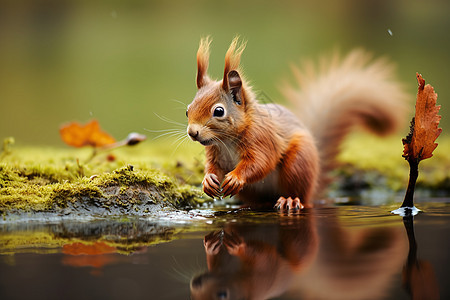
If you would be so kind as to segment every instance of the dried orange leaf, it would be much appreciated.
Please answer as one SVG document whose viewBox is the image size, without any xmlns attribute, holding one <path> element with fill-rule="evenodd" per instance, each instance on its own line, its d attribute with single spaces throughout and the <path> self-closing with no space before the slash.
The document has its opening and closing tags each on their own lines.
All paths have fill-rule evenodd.
<svg viewBox="0 0 450 300">
<path fill-rule="evenodd" d="M 425 81 L 420 74 L 417 73 L 418 87 L 415 116 L 411 123 L 411 132 L 403 141 L 404 148 L 403 157 L 408 160 L 422 160 L 432 157 L 432 153 L 438 144 L 434 142 L 443 130 L 438 127 L 441 116 L 437 115 L 441 106 L 436 106 L 437 95 L 434 91 L 434 89 L 430 84 L 425 85 Z"/>
<path fill-rule="evenodd" d="M 63 141 L 67 144 L 74 147 L 81 147 L 86 146 L 101 147 L 107 145 L 112 144 L 116 142 L 114 138 L 107 133 L 101 130 L 97 120 L 93 120 L 85 125 L 83 125 L 77 122 L 72 122 L 60 128 L 60 134 Z"/>
</svg>

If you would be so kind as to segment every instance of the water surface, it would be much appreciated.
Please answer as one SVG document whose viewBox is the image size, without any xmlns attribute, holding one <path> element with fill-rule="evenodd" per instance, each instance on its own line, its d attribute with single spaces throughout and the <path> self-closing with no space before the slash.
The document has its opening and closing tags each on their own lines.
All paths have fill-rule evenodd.
<svg viewBox="0 0 450 300">
<path fill-rule="evenodd" d="M 450 205 L 441 203 L 418 205 L 423 211 L 413 218 L 404 218 L 390 213 L 396 206 L 371 207 L 367 206 L 343 206 L 309 209 L 298 214 L 282 215 L 275 212 L 257 212 L 249 210 L 197 211 L 168 217 L 163 220 L 125 219 L 78 222 L 70 220 L 46 222 L 20 222 L 0 224 L 0 299 L 315 299 L 410 299 L 412 295 L 424 295 L 424 299 L 448 299 L 450 295 L 448 276 L 450 245 Z"/>
</svg>

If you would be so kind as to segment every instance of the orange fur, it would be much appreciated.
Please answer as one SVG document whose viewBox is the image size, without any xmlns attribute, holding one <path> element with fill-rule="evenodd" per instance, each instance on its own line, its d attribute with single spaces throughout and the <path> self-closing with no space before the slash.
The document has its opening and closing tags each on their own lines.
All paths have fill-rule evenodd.
<svg viewBox="0 0 450 300">
<path fill-rule="evenodd" d="M 208 76 L 207 75 L 207 71 L 209 63 L 209 50 L 211 41 L 209 37 L 205 37 L 207 38 L 201 39 L 201 40 L 198 51 L 197 52 L 197 77 L 196 81 L 197 83 L 197 87 L 200 88 L 206 84 L 209 80 Z"/>
<path fill-rule="evenodd" d="M 241 56 L 245 48 L 246 44 L 244 43 L 239 46 L 238 45 L 239 38 L 235 37 L 226 53 L 225 57 L 225 61 L 224 72 L 222 88 L 225 90 L 229 89 L 228 88 L 228 84 L 227 77 L 228 73 L 232 70 L 238 70 Z"/>
<path fill-rule="evenodd" d="M 284 192 L 282 196 L 295 197 L 302 196 L 304 204 L 308 205 L 311 198 L 315 192 L 319 171 L 319 164 L 318 153 L 315 148 L 315 144 L 311 136 L 307 132 L 295 135 L 291 140 L 286 150 L 283 155 L 280 177 L 280 184 L 283 188 Z"/>
<path fill-rule="evenodd" d="M 335 158 L 339 152 L 341 143 L 344 137 L 355 127 L 363 127 L 378 135 L 386 135 L 393 132 L 404 124 L 406 95 L 393 75 L 393 66 L 384 59 L 379 59 L 371 62 L 371 56 L 363 51 L 357 48 L 341 59 L 337 53 L 321 58 L 319 65 L 315 66 L 310 62 L 305 63 L 302 70 L 296 67 L 292 67 L 298 87 L 284 86 L 282 91 L 288 100 L 294 104 L 296 114 L 308 128 L 314 137 L 319 151 L 321 166 L 319 189 L 323 189 L 331 180 L 325 175 L 335 167 Z"/>
<path fill-rule="evenodd" d="M 309 66 L 304 73 L 294 68 L 294 72 L 301 90 L 286 87 L 282 90 L 296 106 L 297 116 L 279 104 L 259 104 L 254 94 L 239 73 L 239 63 L 245 44 L 239 45 L 236 37 L 226 53 L 223 80 L 213 82 L 207 75 L 210 39 L 202 39 L 197 55 L 197 84 L 199 89 L 188 109 L 188 133 L 194 141 L 202 143 L 206 148 L 206 160 L 204 190 L 211 197 L 237 195 L 242 201 L 253 202 L 267 199 L 274 201 L 279 198 L 278 207 L 289 208 L 290 203 L 310 205 L 310 200 L 320 192 L 326 180 L 326 173 L 332 168 L 342 140 L 352 127 L 362 124 L 376 133 L 383 134 L 390 132 L 397 127 L 402 118 L 403 91 L 392 78 L 390 65 L 380 60 L 370 63 L 366 53 L 354 51 L 341 61 L 336 55 L 329 60 L 323 60 L 320 72 Z"/>
</svg>

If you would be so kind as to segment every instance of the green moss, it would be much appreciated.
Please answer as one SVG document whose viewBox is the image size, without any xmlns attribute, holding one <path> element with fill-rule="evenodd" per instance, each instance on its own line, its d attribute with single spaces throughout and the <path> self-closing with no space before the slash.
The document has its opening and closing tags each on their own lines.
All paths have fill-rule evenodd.
<svg viewBox="0 0 450 300">
<path fill-rule="evenodd" d="M 343 150 L 339 156 L 339 161 L 344 164 L 335 172 L 342 182 L 354 180 L 359 180 L 359 184 L 367 184 L 370 189 L 380 185 L 385 185 L 390 189 L 394 191 L 402 191 L 406 189 L 409 173 L 409 164 L 402 158 L 403 148 L 401 137 L 380 138 L 368 135 L 359 135 L 357 134 L 346 140 L 343 146 Z M 419 177 L 417 183 L 418 188 L 427 189 L 437 192 L 446 192 L 448 196 L 450 177 L 450 157 L 448 154 L 450 151 L 450 138 L 446 136 L 441 136 L 437 141 L 439 145 L 436 149 L 432 158 L 422 161 L 419 166 Z"/>
<path fill-rule="evenodd" d="M 24 211 L 47 212 L 66 210 L 72 212 L 81 209 L 88 212 L 90 205 L 101 215 L 103 210 L 113 214 L 145 214 L 152 211 L 151 205 L 167 206 L 179 208 L 194 206 L 201 201 L 200 197 L 201 193 L 199 188 L 191 184 L 190 178 L 196 178 L 202 175 L 189 176 L 179 175 L 193 173 L 187 168 L 190 164 L 186 157 L 173 159 L 156 155 L 155 145 L 146 145 L 140 151 L 132 152 L 127 149 L 120 149 L 113 152 L 115 157 L 113 161 L 106 159 L 106 154 L 97 156 L 88 163 L 79 163 L 91 155 L 90 149 L 64 149 L 35 147 L 31 148 L 15 148 L 2 158 L 0 165 L 0 212 L 7 213 Z M 181 158 L 187 160 L 180 163 Z"/>
<path fill-rule="evenodd" d="M 122 187 L 126 187 L 134 185 L 153 185 L 159 188 L 170 189 L 174 188 L 174 184 L 169 178 L 169 177 L 156 171 L 148 171 L 150 170 L 142 171 L 134 171 L 134 166 L 128 165 L 130 166 L 125 167 L 115 170 L 111 173 L 106 173 L 92 179 L 99 182 L 98 184 L 106 187 L 112 185 L 119 185 Z"/>
</svg>

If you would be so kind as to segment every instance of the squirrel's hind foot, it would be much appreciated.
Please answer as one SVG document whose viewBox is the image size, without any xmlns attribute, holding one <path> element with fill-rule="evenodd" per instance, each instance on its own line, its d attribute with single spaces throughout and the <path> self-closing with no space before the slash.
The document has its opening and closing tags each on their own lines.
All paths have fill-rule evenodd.
<svg viewBox="0 0 450 300">
<path fill-rule="evenodd" d="M 280 211 L 296 211 L 300 210 L 304 208 L 304 205 L 303 205 L 298 197 L 295 197 L 293 200 L 292 197 L 284 198 L 286 197 L 280 197 L 277 201 L 274 207 L 276 209 Z"/>
</svg>

